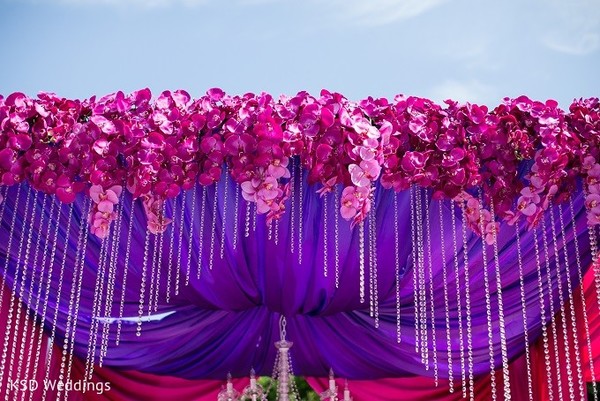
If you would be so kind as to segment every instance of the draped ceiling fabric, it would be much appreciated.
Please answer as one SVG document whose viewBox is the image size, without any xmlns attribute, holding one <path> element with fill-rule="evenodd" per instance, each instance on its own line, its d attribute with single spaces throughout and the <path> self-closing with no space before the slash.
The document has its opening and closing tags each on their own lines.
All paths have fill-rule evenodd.
<svg viewBox="0 0 600 401">
<path fill-rule="evenodd" d="M 86 372 L 94 364 L 186 379 L 223 379 L 228 372 L 243 378 L 253 367 L 261 376 L 272 373 L 281 317 L 287 318 L 287 338 L 293 342 L 293 372 L 308 376 L 325 376 L 331 367 L 337 375 L 354 381 L 416 375 L 460 378 L 467 347 L 472 354 L 473 374 L 478 377 L 502 366 L 506 380 L 509 362 L 521 356 L 549 321 L 576 289 L 598 248 L 596 227 L 600 222 L 600 103 L 597 98 L 575 100 L 567 113 L 555 101 L 537 102 L 527 98 L 507 99 L 495 109 L 449 101 L 443 107 L 426 99 L 401 96 L 350 102 L 339 94 L 324 91 L 316 98 L 305 92 L 275 100 L 269 94 L 232 96 L 214 88 L 195 101 L 184 91 L 164 92 L 153 102 L 149 89 L 75 101 L 42 92 L 36 100 L 19 93 L 0 98 L 0 272 L 11 293 L 10 303 L 23 302 L 43 319 L 47 334 L 58 344 L 69 344 L 74 324 L 74 354 L 86 362 Z M 468 344 L 464 320 L 471 324 L 472 344 Z M 0 363 L 1 378 L 7 362 L 5 352 Z"/>
<path fill-rule="evenodd" d="M 393 244 L 392 192 L 380 191 L 376 195 L 380 315 L 380 327 L 375 329 L 367 304 L 360 304 L 357 233 L 344 222 L 340 222 L 340 285 L 336 290 L 333 274 L 324 277 L 322 269 L 323 204 L 314 191 L 307 191 L 304 200 L 304 235 L 302 264 L 287 250 L 288 222 L 285 215 L 279 227 L 279 243 L 267 240 L 267 233 L 260 216 L 256 231 L 239 240 L 237 251 L 232 250 L 232 238 L 226 235 L 225 257 L 214 256 L 213 270 L 203 261 L 201 279 L 192 271 L 189 287 L 183 283 L 186 272 L 181 272 L 179 296 L 172 290 L 169 304 L 160 296 L 158 312 L 175 312 L 159 321 L 144 322 L 141 337 L 136 336 L 140 284 L 146 220 L 138 203 L 132 215 L 127 206 L 132 203 L 128 195 L 124 201 L 122 236 L 126 238 L 129 215 L 134 217 L 131 255 L 129 264 L 123 317 L 136 317 L 133 324 L 123 324 L 120 346 L 114 346 L 116 328 L 111 325 L 106 365 L 191 379 L 206 378 L 223 379 L 230 370 L 235 376 L 246 376 L 252 366 L 262 375 L 271 374 L 275 355 L 273 344 L 279 337 L 278 322 L 281 313 L 288 318 L 288 338 L 296 341 L 292 349 L 295 371 L 302 375 L 323 376 L 332 367 L 338 375 L 352 379 L 370 379 L 411 375 L 429 375 L 415 352 L 414 315 L 410 220 L 405 214 L 400 221 L 401 249 L 401 343 L 396 343 L 396 328 L 394 260 L 390 253 Z M 43 235 L 47 229 L 58 227 L 58 245 L 51 280 L 46 324 L 51 325 L 59 283 L 60 264 L 66 247 L 66 256 L 63 293 L 70 289 L 80 223 L 86 219 L 80 214 L 84 203 L 78 199 L 73 205 L 73 219 L 70 229 L 67 223 L 69 206 L 60 206 L 60 221 L 49 215 L 51 198 L 42 209 L 43 195 L 37 196 L 34 212 L 25 210 L 26 185 L 22 185 L 20 202 L 15 203 L 18 188 L 9 188 L 4 207 L 17 215 L 13 235 L 18 244 L 34 213 L 32 242 L 41 241 L 40 247 L 52 248 Z M 520 301 L 514 226 L 503 225 L 499 234 L 499 260 L 501 266 L 508 350 L 511 359 L 520 355 L 525 348 Z M 492 274 L 494 267 L 493 254 L 489 256 L 482 270 L 481 237 L 468 233 L 474 366 L 475 374 L 489 372 L 485 298 L 482 274 Z M 446 235 L 442 244 L 437 216 L 438 200 L 429 203 L 431 213 L 434 289 L 438 309 L 443 307 L 441 269 L 453 270 L 451 225 L 456 224 L 458 234 L 463 229 L 458 215 L 451 215 L 447 204 L 443 204 Z M 76 337 L 76 355 L 86 358 L 101 240 L 89 236 Z M 541 324 L 533 232 L 522 228 L 521 238 L 530 340 L 539 337 Z M 574 227 L 567 208 L 563 208 L 569 264 L 560 268 L 575 281 L 577 277 L 573 243 L 573 227 L 583 248 L 582 263 L 586 267 L 591 261 L 584 213 L 576 214 Z M 191 268 L 196 266 L 200 238 L 210 238 L 211 216 L 207 214 L 206 232 L 200 235 L 198 219 L 186 214 L 183 221 L 183 239 L 180 244 L 176 234 L 173 247 L 182 255 L 181 268 L 187 269 L 187 255 L 191 255 Z M 436 319 L 440 375 L 447 371 L 445 329 L 442 311 Z M 118 311 L 126 241 L 120 241 L 113 315 Z M 454 274 L 448 274 L 448 284 L 450 288 L 452 339 L 458 338 Z M 561 303 L 556 291 L 554 247 L 550 246 L 549 264 L 554 286 L 550 292 L 544 286 L 545 298 L 552 298 L 555 312 Z M 12 213 L 5 213 L 0 234 L 0 249 L 6 256 Z M 64 299 L 58 307 L 57 338 L 61 343 L 67 319 L 67 303 Z M 30 275 L 32 271 L 38 276 L 41 270 L 40 263 L 18 267 L 27 272 L 23 299 L 29 299 Z M 6 276 L 8 285 L 13 288 L 17 247 L 12 246 Z M 179 231 L 181 222 L 177 218 L 164 235 L 163 253 L 168 256 L 169 229 Z M 163 255 L 160 285 L 165 293 L 169 258 Z M 407 209 L 409 201 L 408 192 L 397 194 L 401 211 Z M 183 200 L 187 212 L 192 194 L 185 193 L 174 201 L 178 208 Z M 499 348 L 498 322 L 494 319 L 494 343 Z M 458 251 L 460 274 L 464 278 L 461 246 Z M 205 257 L 210 254 L 210 240 L 202 243 Z M 213 188 L 209 188 L 207 211 L 212 208 Z M 551 240 L 551 224 L 547 218 L 545 235 Z M 575 200 L 575 210 L 582 210 L 582 201 L 579 195 Z M 458 343 L 453 340 L 452 348 L 458 362 Z M 222 238 L 219 231 L 221 215 L 217 215 L 217 238 Z M 492 295 L 492 312 L 496 314 L 496 297 Z M 219 210 L 223 210 L 224 197 L 218 196 Z M 446 260 L 441 259 L 441 247 L 446 249 Z M 548 301 L 544 316 L 551 317 Z M 232 195 L 226 209 L 233 210 Z M 218 185 L 219 193 L 224 193 L 222 180 Z M 186 249 L 191 235 L 192 251 Z M 171 204 L 167 204 L 167 215 L 171 215 Z M 567 275 L 561 274 L 565 289 Z M 560 261 L 564 257 L 559 243 Z M 491 293 L 496 293 L 492 280 Z M 454 372 L 460 371 L 457 361 Z M 230 184 L 230 194 L 236 189 Z"/>
<path fill-rule="evenodd" d="M 116 401 L 141 400 L 155 401 L 170 399 L 197 401 L 215 400 L 224 380 L 198 380 L 190 381 L 170 376 L 159 376 L 137 371 L 124 371 L 119 369 L 95 367 L 94 376 L 95 382 L 112 384 L 110 391 L 100 393 L 93 390 L 85 393 L 69 392 L 69 401 L 90 400 L 112 400 Z M 448 401 L 462 399 L 459 383 L 455 383 L 455 390 L 453 394 L 448 393 L 448 382 L 442 379 L 436 388 L 433 378 L 413 376 L 402 378 L 389 378 L 348 382 L 354 401 L 369 401 L 375 398 L 380 401 L 406 399 L 413 401 L 444 400 Z M 531 369 L 534 379 L 533 400 L 549 400 L 546 369 L 543 347 L 543 340 L 541 336 L 531 347 Z M 600 322 L 593 273 L 590 269 L 584 279 L 586 313 L 590 317 L 589 326 L 592 350 L 600 349 Z M 518 401 L 527 399 L 526 359 L 524 354 L 511 362 L 510 368 L 512 399 Z M 596 378 L 591 377 L 586 344 L 580 349 L 583 357 L 582 365 L 585 382 L 600 381 L 600 353 L 593 351 Z M 490 375 L 485 375 L 475 379 L 475 400 L 490 400 Z M 580 292 L 576 290 L 574 297 L 577 324 L 580 344 L 585 344 L 584 312 L 582 308 Z M 41 382 L 44 378 L 55 379 L 59 378 L 61 354 L 56 348 L 50 366 L 50 372 L 38 371 L 36 377 Z M 75 356 L 71 379 L 75 381 L 83 380 L 85 371 L 84 361 Z M 2 308 L 0 312 L 0 331 L 5 329 L 8 315 L 9 291 L 5 291 Z M 328 387 L 327 378 L 309 378 L 308 383 L 319 393 Z M 248 383 L 248 378 L 234 379 L 235 388 L 241 389 Z M 564 398 L 569 396 L 566 388 L 559 389 L 553 381 L 552 389 L 556 399 L 558 391 L 562 391 Z M 566 364 L 562 363 L 558 367 L 553 365 L 552 374 L 556 375 L 556 367 L 560 369 L 562 376 L 566 378 Z M 42 391 L 38 389 L 34 394 L 34 400 L 41 400 Z M 25 322 L 21 321 L 17 324 L 18 330 L 26 330 Z M 338 389 L 343 389 L 345 384 L 343 379 L 337 379 Z M 501 371 L 497 370 L 495 376 L 498 383 L 502 381 Z M 557 354 L 553 346 L 554 341 L 550 339 L 550 353 Z M 559 342 L 559 354 L 564 356 L 563 344 Z M 576 369 L 574 356 L 571 360 L 572 370 Z M 55 392 L 49 392 L 49 397 L 55 396 Z M 498 400 L 504 399 L 500 393 Z"/>
</svg>

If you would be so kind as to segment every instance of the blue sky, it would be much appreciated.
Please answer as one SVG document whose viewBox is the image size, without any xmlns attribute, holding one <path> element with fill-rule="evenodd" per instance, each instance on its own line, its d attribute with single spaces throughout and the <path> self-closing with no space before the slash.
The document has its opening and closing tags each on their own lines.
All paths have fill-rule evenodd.
<svg viewBox="0 0 600 401">
<path fill-rule="evenodd" d="M 317 94 L 321 88 L 341 92 L 353 101 L 370 95 L 391 97 L 399 93 L 428 97 L 438 101 L 448 98 L 497 106 L 503 97 L 525 94 L 536 99 L 555 98 L 565 108 L 574 97 L 600 96 L 600 0 L 507 0 L 503 1 L 449 0 L 147 0 L 0 0 L 0 94 L 22 91 L 32 95 L 42 90 L 79 98 L 121 90 L 128 91 L 149 86 L 156 95 L 164 89 L 185 89 L 197 97 L 211 87 L 218 86 L 231 93 L 262 92 L 293 94 L 302 89 Z"/>
</svg>

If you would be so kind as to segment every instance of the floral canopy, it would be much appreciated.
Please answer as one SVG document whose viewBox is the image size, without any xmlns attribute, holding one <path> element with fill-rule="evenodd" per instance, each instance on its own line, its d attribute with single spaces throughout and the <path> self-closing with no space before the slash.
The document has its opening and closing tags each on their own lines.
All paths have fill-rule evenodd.
<svg viewBox="0 0 600 401">
<path fill-rule="evenodd" d="M 73 100 L 42 92 L 35 100 L 19 92 L 0 99 L 0 176 L 2 187 L 0 246 L 2 280 L 12 289 L 11 303 L 21 301 L 64 350 L 63 369 L 68 372 L 73 353 L 86 359 L 87 375 L 97 363 L 189 378 L 224 378 L 227 372 L 244 377 L 252 366 L 261 374 L 268 374 L 273 366 L 279 316 L 287 316 L 297 373 L 322 377 L 332 366 L 340 376 L 357 379 L 422 375 L 440 376 L 462 382 L 466 394 L 476 376 L 503 367 L 508 382 L 508 361 L 526 352 L 528 343 L 547 334 L 545 324 L 559 312 L 566 316 L 564 301 L 570 299 L 597 252 L 597 226 L 600 222 L 600 104 L 597 98 L 576 100 L 566 112 L 554 101 L 539 102 L 523 97 L 508 99 L 495 108 L 447 101 L 443 106 L 423 98 L 398 96 L 391 100 L 370 98 L 354 103 L 336 93 L 324 91 L 317 97 L 304 92 L 275 99 L 268 94 L 231 96 L 216 88 L 194 101 L 186 91 L 164 92 L 154 100 L 147 88 L 128 95 L 120 92 L 97 99 Z M 38 363 L 30 354 L 13 364 Z M 3 354 L 1 367 L 14 363 Z"/>
</svg>

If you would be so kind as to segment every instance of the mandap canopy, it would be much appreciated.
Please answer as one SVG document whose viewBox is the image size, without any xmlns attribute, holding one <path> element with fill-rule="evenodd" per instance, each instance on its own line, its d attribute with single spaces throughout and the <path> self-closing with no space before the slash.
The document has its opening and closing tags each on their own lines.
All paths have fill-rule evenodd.
<svg viewBox="0 0 600 401">
<path fill-rule="evenodd" d="M 74 358 L 81 358 L 85 378 L 91 378 L 97 365 L 190 379 L 220 379 L 247 376 L 252 367 L 261 375 L 272 374 L 281 315 L 286 318 L 295 374 L 323 377 L 331 368 L 341 377 L 357 380 L 422 376 L 443 379 L 473 399 L 475 378 L 501 370 L 502 389 L 491 380 L 491 392 L 511 396 L 509 362 L 525 354 L 529 391 L 532 386 L 529 344 L 542 337 L 550 392 L 557 364 L 573 366 L 562 379 L 577 396 L 583 395 L 584 373 L 593 368 L 593 357 L 587 316 L 572 300 L 583 295 L 582 278 L 596 256 L 600 205 L 600 109 L 599 99 L 575 100 L 566 112 L 553 101 L 542 103 L 525 98 L 507 99 L 496 108 L 447 101 L 443 106 L 426 99 L 402 96 L 351 102 L 339 94 L 323 91 L 317 98 L 306 93 L 275 99 L 268 94 L 231 96 L 216 88 L 195 101 L 184 91 L 164 92 L 154 100 L 147 88 L 128 95 L 121 93 L 79 101 L 42 93 L 35 99 L 18 92 L 0 99 L 0 269 L 2 281 L 0 302 L 25 305 L 25 309 L 10 309 L 0 364 L 0 380 L 23 378 L 52 359 L 40 357 L 43 331 L 57 346 L 61 375 L 70 376 Z M 559 343 L 572 350 L 561 355 L 548 350 Z M 26 317 L 25 327 L 15 324 Z"/>
</svg>

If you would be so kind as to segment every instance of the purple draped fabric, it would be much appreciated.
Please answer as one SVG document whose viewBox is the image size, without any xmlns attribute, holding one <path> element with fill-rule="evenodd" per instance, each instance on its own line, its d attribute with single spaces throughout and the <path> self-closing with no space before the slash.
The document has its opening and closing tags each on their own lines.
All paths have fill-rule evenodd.
<svg viewBox="0 0 600 401">
<path fill-rule="evenodd" d="M 359 253 L 358 230 L 339 218 L 339 288 L 335 288 L 333 223 L 336 210 L 331 194 L 326 218 L 321 197 L 305 183 L 302 210 L 302 263 L 298 263 L 299 192 L 294 193 L 295 213 L 286 212 L 279 225 L 277 239 L 268 240 L 268 230 L 263 217 L 258 215 L 255 232 L 250 224 L 249 238 L 244 238 L 246 202 L 239 197 L 237 249 L 233 250 L 236 184 L 220 180 L 216 197 L 214 186 L 206 188 L 206 203 L 201 209 L 203 190 L 197 186 L 193 216 L 191 190 L 166 205 L 166 215 L 175 219 L 163 236 L 158 313 L 175 312 L 159 321 L 143 322 L 141 338 L 136 336 L 136 321 L 123 323 L 119 347 L 114 344 L 117 323 L 110 324 L 109 347 L 104 365 L 192 379 L 207 378 L 223 379 L 229 371 L 235 376 L 246 376 L 253 366 L 261 376 L 272 373 L 280 314 L 287 316 L 289 339 L 293 341 L 293 368 L 296 374 L 324 377 L 331 366 L 338 376 L 356 380 L 433 374 L 432 369 L 426 370 L 415 350 L 413 267 L 409 192 L 396 193 L 376 187 L 376 215 L 380 327 L 376 329 L 369 313 L 368 286 L 365 304 L 359 300 Z M 32 271 L 35 285 L 28 304 L 34 307 L 41 271 L 44 275 L 41 297 L 44 302 L 46 273 L 53 264 L 45 326 L 51 329 L 64 251 L 66 255 L 56 332 L 59 345 L 64 337 L 80 228 L 87 224 L 83 197 L 72 205 L 72 225 L 67 226 L 70 205 L 57 205 L 61 217 L 50 216 L 52 198 L 37 193 L 33 218 L 26 202 L 29 188 L 24 184 L 7 189 L 0 235 L 0 268 L 9 286 L 18 292 L 20 282 L 15 286 L 15 271 L 26 271 L 23 300 L 27 300 Z M 460 370 L 459 345 L 452 225 L 456 225 L 461 292 L 465 293 L 461 209 L 457 207 L 453 216 L 448 201 L 443 203 L 444 239 L 440 236 L 439 202 L 427 199 L 426 206 L 430 207 L 438 362 L 441 377 L 448 371 L 442 269 L 447 269 L 454 376 Z M 139 200 L 131 212 L 131 198 L 127 192 L 121 201 L 123 217 L 111 317 L 118 317 L 121 296 L 125 297 L 123 316 L 137 318 L 147 222 Z M 474 365 L 475 375 L 489 373 L 489 355 L 483 274 L 489 274 L 496 366 L 500 365 L 500 341 L 493 247 L 487 246 L 487 260 L 482 262 L 481 239 L 468 231 L 468 244 Z M 517 358 L 525 349 L 514 226 L 501 225 L 498 242 L 509 359 Z M 86 358 L 101 241 L 89 235 L 86 252 L 75 352 L 80 358 Z M 532 343 L 541 332 L 540 308 L 533 231 L 522 225 L 520 229 L 527 308 L 529 338 Z M 566 230 L 569 265 L 565 267 L 562 240 L 558 241 L 561 277 L 564 285 L 568 276 L 577 284 L 572 218 L 568 205 L 562 207 Z M 591 259 L 581 192 L 574 198 L 576 229 L 583 267 L 589 265 Z M 552 289 L 547 287 L 541 228 L 538 232 L 547 319 L 550 315 L 548 299 L 552 298 L 556 310 L 560 304 L 554 279 Z M 400 280 L 402 343 L 396 342 L 396 279 Z M 549 213 L 545 217 L 551 275 L 557 277 Z M 52 233 L 58 222 L 57 253 L 42 266 L 42 252 L 52 253 Z M 395 278 L 394 225 L 398 224 L 400 275 Z M 32 226 L 31 249 L 27 265 L 23 266 L 25 245 L 18 256 L 20 242 L 25 241 Z M 324 277 L 324 223 L 327 219 L 328 276 Z M 125 267 L 128 225 L 132 216 L 131 258 Z M 155 238 L 150 234 L 147 279 L 149 284 Z M 226 209 L 224 257 L 220 258 L 221 228 Z M 393 196 L 398 196 L 399 222 L 394 221 Z M 196 279 L 200 242 L 202 246 L 201 278 Z M 41 251 L 36 261 L 32 256 L 39 235 Z M 164 299 L 171 268 L 170 303 Z M 128 270 L 125 294 L 121 293 L 124 268 Z M 174 296 L 177 267 L 179 271 L 179 294 Z M 213 199 L 217 199 L 217 213 L 213 224 Z M 201 214 L 205 213 L 204 232 L 200 233 Z M 561 232 L 556 205 L 556 232 Z M 183 203 L 185 210 L 183 222 L 178 218 Z M 184 286 L 189 264 L 190 286 Z M 169 242 L 174 229 L 172 258 Z M 290 216 L 296 217 L 292 236 Z M 96 345 L 100 350 L 101 324 Z M 14 231 L 10 226 L 15 212 Z M 461 298 L 464 319 L 465 299 Z M 211 233 L 215 233 L 211 252 Z M 289 245 L 294 240 L 294 253 Z M 213 267 L 209 268 L 212 253 Z"/>
</svg>

